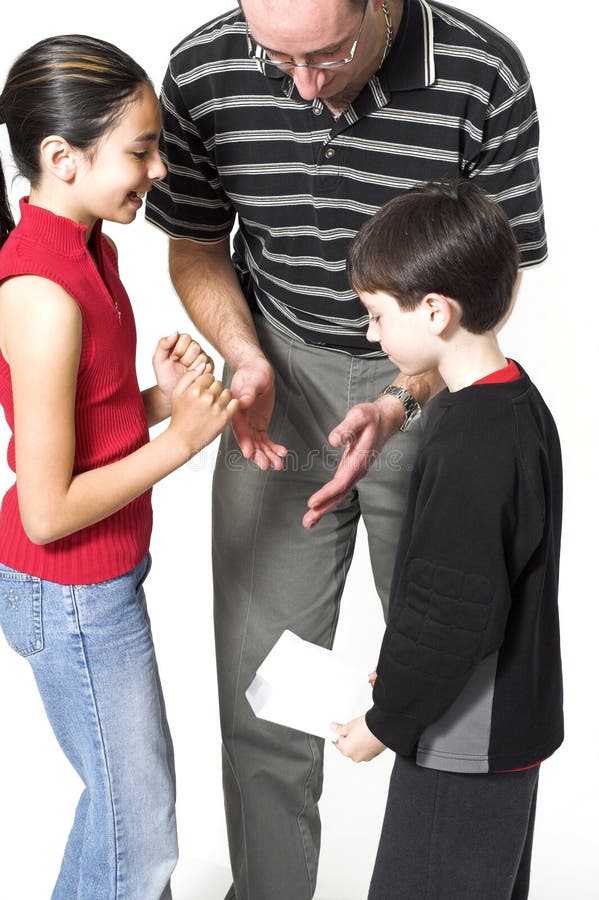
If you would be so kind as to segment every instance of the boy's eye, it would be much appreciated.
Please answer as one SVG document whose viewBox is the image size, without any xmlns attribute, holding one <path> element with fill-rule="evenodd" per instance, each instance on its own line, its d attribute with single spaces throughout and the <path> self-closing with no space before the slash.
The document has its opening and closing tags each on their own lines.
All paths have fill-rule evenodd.
<svg viewBox="0 0 599 900">
<path fill-rule="evenodd" d="M 148 153 L 147 149 L 143 151 L 135 151 L 131 154 L 137 159 L 142 160 L 146 158 L 148 154 Z"/>
<path fill-rule="evenodd" d="M 379 315 L 373 316 L 374 315 L 369 315 L 369 322 L 372 323 L 376 323 L 379 321 L 380 317 Z"/>
</svg>

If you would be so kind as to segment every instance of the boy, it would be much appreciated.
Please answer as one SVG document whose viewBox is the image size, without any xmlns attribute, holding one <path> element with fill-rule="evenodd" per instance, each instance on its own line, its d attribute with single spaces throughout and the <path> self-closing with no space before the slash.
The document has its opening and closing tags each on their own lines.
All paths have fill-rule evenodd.
<svg viewBox="0 0 599 900">
<path fill-rule="evenodd" d="M 494 331 L 508 313 L 517 276 L 519 251 L 505 213 L 471 182 L 420 185 L 389 202 L 363 227 L 350 248 L 347 274 L 370 316 L 368 339 L 378 341 L 404 374 L 414 375 L 437 367 L 448 388 L 430 407 L 421 453 L 412 475 L 407 516 L 399 544 L 388 619 L 374 683 L 372 708 L 362 718 L 337 726 L 339 751 L 356 761 L 370 760 L 388 746 L 396 752 L 384 823 L 368 900 L 523 900 L 527 897 L 539 766 L 563 741 L 562 689 L 557 598 L 562 488 L 560 446 L 555 424 L 537 389 L 519 365 L 503 356 Z"/>
</svg>

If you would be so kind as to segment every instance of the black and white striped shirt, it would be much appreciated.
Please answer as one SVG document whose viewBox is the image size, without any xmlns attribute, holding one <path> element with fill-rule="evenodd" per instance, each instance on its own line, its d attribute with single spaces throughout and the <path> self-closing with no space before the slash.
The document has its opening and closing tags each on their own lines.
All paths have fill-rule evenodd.
<svg viewBox="0 0 599 900">
<path fill-rule="evenodd" d="M 546 249 L 538 159 L 538 120 L 527 68 L 517 48 L 499 32 L 467 13 L 425 0 L 406 0 L 402 24 L 386 61 L 346 112 L 336 120 L 320 100 L 303 101 L 288 75 L 267 77 L 247 54 L 244 20 L 239 8 L 222 15 L 192 33 L 173 50 L 162 88 L 164 123 L 162 146 L 169 175 L 151 189 L 146 217 L 172 237 L 207 242 L 224 240 L 238 222 L 234 240 L 234 261 L 248 300 L 281 330 L 304 341 L 361 356 L 381 356 L 365 339 L 367 315 L 346 281 L 345 263 L 348 244 L 365 220 L 394 195 L 421 181 L 471 177 L 505 208 L 518 239 L 523 267 L 543 261 Z"/>
</svg>

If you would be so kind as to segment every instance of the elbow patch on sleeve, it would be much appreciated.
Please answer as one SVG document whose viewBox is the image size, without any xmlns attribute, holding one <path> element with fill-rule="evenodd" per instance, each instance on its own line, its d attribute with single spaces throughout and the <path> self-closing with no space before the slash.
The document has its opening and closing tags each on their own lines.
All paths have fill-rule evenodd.
<svg viewBox="0 0 599 900">
<path fill-rule="evenodd" d="M 484 634 L 489 622 L 493 594 L 491 583 L 486 577 L 415 558 L 409 562 L 406 576 L 404 600 L 390 626 L 390 650 L 396 663 L 427 675 L 449 679 L 464 674 L 471 666 L 472 660 L 478 657 Z"/>
</svg>

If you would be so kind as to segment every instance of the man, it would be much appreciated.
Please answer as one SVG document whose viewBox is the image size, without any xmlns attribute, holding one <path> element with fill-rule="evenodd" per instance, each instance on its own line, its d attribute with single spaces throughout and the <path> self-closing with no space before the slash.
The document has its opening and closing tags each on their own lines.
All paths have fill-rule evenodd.
<svg viewBox="0 0 599 900">
<path fill-rule="evenodd" d="M 543 261 L 546 251 L 537 156 L 538 126 L 527 70 L 516 48 L 489 26 L 460 11 L 415 0 L 242 0 L 241 7 L 208 23 L 175 47 L 163 85 L 164 149 L 169 173 L 150 193 L 147 217 L 171 236 L 170 259 L 172 281 L 197 328 L 224 357 L 233 392 L 241 406 L 232 434 L 223 438 L 214 479 L 213 560 L 216 643 L 223 743 L 223 778 L 234 884 L 226 900 L 308 900 L 314 894 L 320 836 L 317 805 L 322 785 L 322 741 L 254 718 L 244 694 L 257 668 L 285 628 L 324 646 L 331 646 L 359 518 L 364 517 L 377 591 L 385 606 L 411 466 L 419 441 L 418 409 L 442 387 L 437 373 L 406 379 L 366 338 L 367 316 L 345 280 L 347 245 L 364 221 L 387 200 L 419 181 L 470 177 L 504 206 L 517 235 L 523 267 Z M 231 259 L 228 239 L 236 221 L 238 226 Z"/>
</svg>

